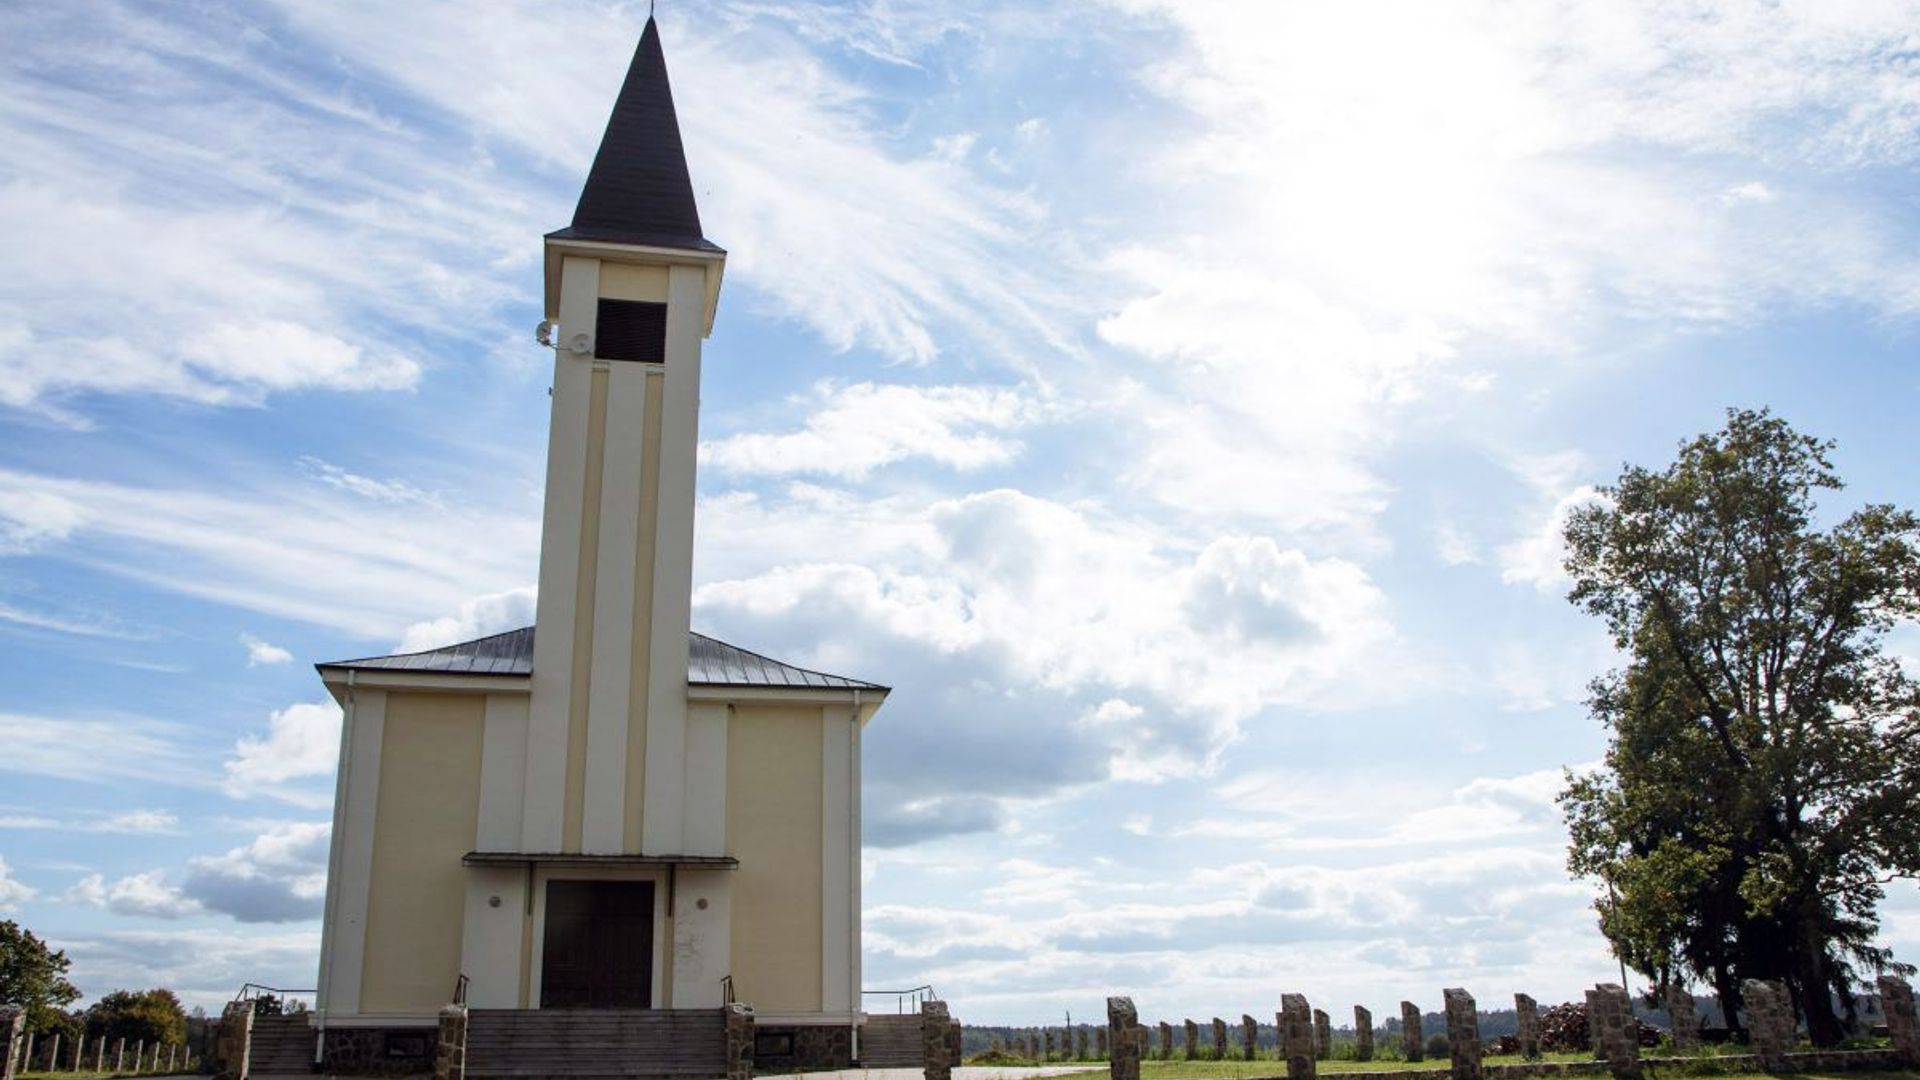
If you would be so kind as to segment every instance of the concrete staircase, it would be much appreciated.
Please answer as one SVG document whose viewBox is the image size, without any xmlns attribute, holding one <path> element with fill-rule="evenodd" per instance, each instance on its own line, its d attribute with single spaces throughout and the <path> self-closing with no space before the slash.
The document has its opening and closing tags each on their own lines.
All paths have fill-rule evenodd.
<svg viewBox="0 0 1920 1080">
<path fill-rule="evenodd" d="M 726 1076 L 724 1016 L 718 1008 L 687 1010 L 565 1009 L 521 1010 L 474 1009 L 469 1014 L 466 1075 L 474 1080 L 549 1077 L 600 1080 L 697 1080 Z"/>
<path fill-rule="evenodd" d="M 865 1068 L 924 1068 L 920 1015 L 916 1013 L 906 1014 L 870 1014 L 860 1029 L 859 1050 L 859 1064 Z"/>
<path fill-rule="evenodd" d="M 250 1047 L 250 1072 L 256 1074 L 298 1074 L 312 1072 L 316 1037 L 306 1014 L 258 1015 L 254 1018 Z"/>
</svg>

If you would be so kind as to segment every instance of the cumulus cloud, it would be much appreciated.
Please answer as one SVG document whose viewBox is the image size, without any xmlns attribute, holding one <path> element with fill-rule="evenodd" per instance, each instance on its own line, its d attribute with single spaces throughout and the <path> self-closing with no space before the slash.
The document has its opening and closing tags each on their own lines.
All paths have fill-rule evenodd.
<svg viewBox="0 0 1920 1080">
<path fill-rule="evenodd" d="M 11 869 L 6 862 L 4 857 L 0 857 L 0 911 L 14 912 L 21 903 L 32 899 L 38 895 L 38 890 L 13 877 Z"/>
<path fill-rule="evenodd" d="M 233 798 L 247 798 L 262 795 L 304 807 L 330 806 L 333 792 L 313 780 L 332 776 L 337 764 L 341 726 L 341 709 L 331 701 L 295 704 L 271 713 L 266 734 L 241 736 L 224 764 L 224 791 Z"/>
<path fill-rule="evenodd" d="M 249 667 L 265 665 L 275 665 L 291 662 L 293 657 L 290 651 L 247 634 L 242 634 L 240 640 L 247 650 Z"/>
<path fill-rule="evenodd" d="M 810 473 L 858 480 L 879 467 L 918 457 L 962 471 L 1009 463 L 1022 451 L 1020 443 L 1004 434 L 1036 420 L 1045 410 L 1020 391 L 977 386 L 921 387 L 864 382 L 846 386 L 824 383 L 815 387 L 810 400 L 795 403 L 811 410 L 801 431 L 784 433 L 744 433 L 701 444 L 701 461 L 727 472 L 780 475 Z"/>
<path fill-rule="evenodd" d="M 198 902 L 187 896 L 176 886 L 169 882 L 164 871 L 154 870 L 122 877 L 108 885 L 102 875 L 96 874 L 84 878 L 67 892 L 68 901 L 103 907 L 114 914 L 165 919 L 177 919 L 199 913 L 202 909 Z"/>
<path fill-rule="evenodd" d="M 424 651 L 531 625 L 535 620 L 537 592 L 534 586 L 529 586 L 472 598 L 461 602 L 456 614 L 411 624 L 406 628 L 395 650 L 402 653 Z"/>
<path fill-rule="evenodd" d="M 247 844 L 218 855 L 192 858 L 182 892 L 205 909 L 226 914 L 243 923 L 288 922 L 318 917 L 324 897 L 330 827 L 329 823 L 276 823 Z"/>
<path fill-rule="evenodd" d="M 1573 512 L 1602 498 L 1595 486 L 1582 484 L 1558 498 L 1534 530 L 1500 546 L 1498 551 L 1502 581 L 1508 584 L 1527 585 L 1544 592 L 1556 591 L 1570 583 L 1565 570 L 1566 549 L 1564 533 Z"/>
</svg>

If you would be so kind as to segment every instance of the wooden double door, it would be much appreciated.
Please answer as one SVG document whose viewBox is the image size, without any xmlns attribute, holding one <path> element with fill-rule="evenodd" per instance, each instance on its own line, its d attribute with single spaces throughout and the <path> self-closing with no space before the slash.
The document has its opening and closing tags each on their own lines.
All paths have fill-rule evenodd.
<svg viewBox="0 0 1920 1080">
<path fill-rule="evenodd" d="M 547 882 L 540 1008 L 652 1008 L 654 886 L 653 882 L 560 880 Z"/>
</svg>

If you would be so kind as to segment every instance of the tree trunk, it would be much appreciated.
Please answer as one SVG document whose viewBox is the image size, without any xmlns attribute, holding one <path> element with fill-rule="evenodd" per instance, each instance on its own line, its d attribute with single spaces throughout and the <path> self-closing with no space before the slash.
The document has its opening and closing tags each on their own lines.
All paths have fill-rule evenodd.
<svg viewBox="0 0 1920 1080">
<path fill-rule="evenodd" d="M 1743 1032 L 1744 1028 L 1739 1019 L 1740 999 L 1737 986 L 1726 963 L 1722 961 L 1713 966 L 1712 977 L 1722 1012 L 1724 1026 L 1731 1032 Z"/>
<path fill-rule="evenodd" d="M 1845 1030 L 1833 1012 L 1824 944 L 1807 941 L 1803 937 L 1799 984 L 1800 1007 L 1806 1018 L 1809 1038 L 1815 1047 L 1830 1047 L 1842 1042 Z"/>
</svg>

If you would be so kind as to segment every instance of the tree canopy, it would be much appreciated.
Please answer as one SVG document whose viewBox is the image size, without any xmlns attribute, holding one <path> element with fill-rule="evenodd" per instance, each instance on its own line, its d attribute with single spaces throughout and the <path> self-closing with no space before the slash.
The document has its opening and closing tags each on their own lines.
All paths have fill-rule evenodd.
<svg viewBox="0 0 1920 1080">
<path fill-rule="evenodd" d="M 1661 985 L 1693 976 L 1709 980 L 1729 1007 L 1739 1005 L 1738 979 L 1785 979 L 1819 1044 L 1842 1037 L 1832 994 L 1850 1009 L 1853 984 L 1867 971 L 1912 970 L 1875 943 L 1886 884 L 1920 871 L 1920 687 L 1883 646 L 1888 631 L 1920 614 L 1920 522 L 1906 510 L 1870 504 L 1823 529 L 1816 497 L 1843 488 L 1828 458 L 1834 444 L 1801 434 L 1765 411 L 1732 411 L 1724 428 L 1682 444 L 1678 459 L 1661 471 L 1631 466 L 1565 526 L 1572 603 L 1603 619 L 1628 663 L 1591 685 L 1590 710 L 1611 732 L 1603 765 L 1570 780 L 1560 799 L 1570 830 L 1569 868 L 1608 885 L 1597 905 L 1602 929 L 1620 958 Z"/>
<path fill-rule="evenodd" d="M 28 1030 L 43 1031 L 59 1026 L 60 1011 L 79 997 L 79 991 L 65 977 L 71 965 L 63 952 L 54 950 L 15 921 L 0 921 L 0 1004 L 25 1009 Z"/>
<path fill-rule="evenodd" d="M 90 1038 L 106 1037 L 110 1044 L 123 1037 L 130 1045 L 143 1039 L 148 1046 L 184 1043 L 187 1032 L 187 1015 L 178 998 L 171 990 L 152 989 L 138 992 L 122 990 L 109 993 L 88 1009 L 86 1015 L 87 1030 Z"/>
</svg>

